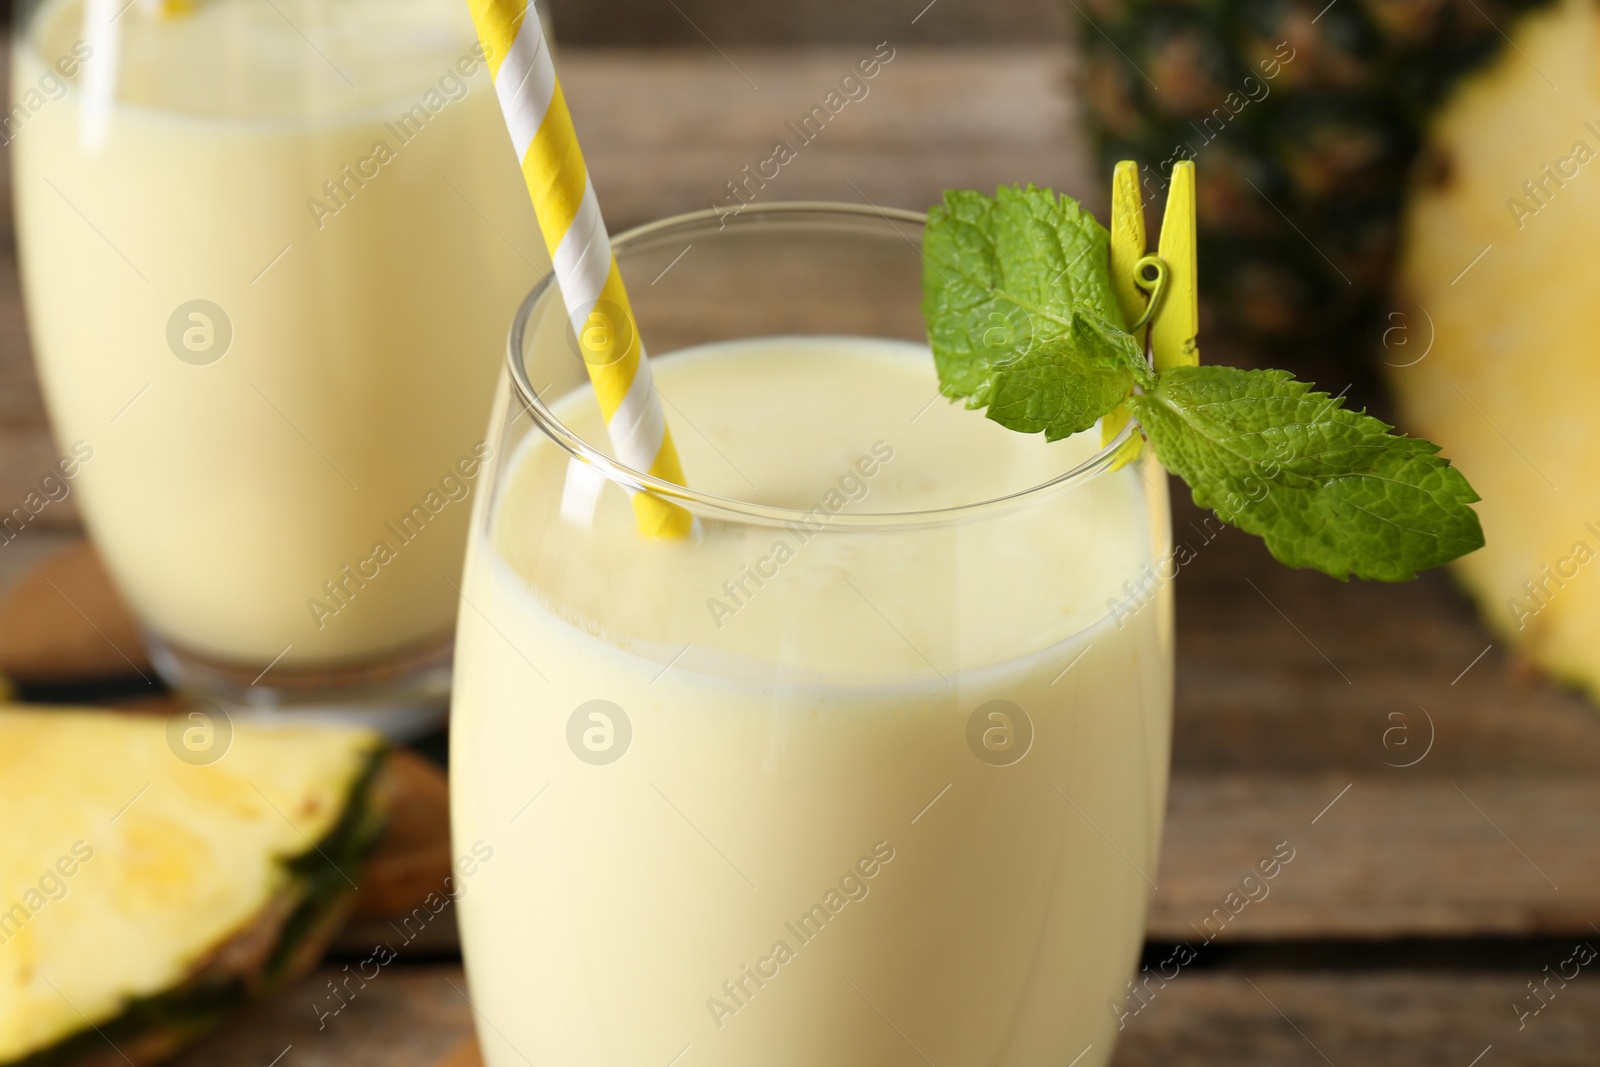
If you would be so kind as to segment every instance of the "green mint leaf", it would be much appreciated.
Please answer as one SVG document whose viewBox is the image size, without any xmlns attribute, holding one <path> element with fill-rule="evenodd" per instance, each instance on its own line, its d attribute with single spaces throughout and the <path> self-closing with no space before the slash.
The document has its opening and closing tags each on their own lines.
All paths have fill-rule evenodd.
<svg viewBox="0 0 1600 1067">
<path fill-rule="evenodd" d="M 1050 442 L 1085 430 L 1123 401 L 1134 384 L 1154 385 L 1144 354 L 1127 328 L 1110 286 L 1108 232 L 1073 200 L 1030 185 L 1026 188 L 1000 187 L 993 198 L 971 190 L 950 190 L 930 213 L 924 234 L 924 314 L 944 396 L 966 400 L 968 408 L 987 408 L 986 416 L 1013 430 L 1044 433 Z"/>
<path fill-rule="evenodd" d="M 1214 509 L 1222 520 L 1263 538 L 1275 558 L 1290 566 L 1314 568 L 1342 580 L 1350 576 L 1400 582 L 1481 547 L 1485 541 L 1476 515 L 1469 505 L 1479 499 L 1464 477 L 1428 441 L 1392 434 L 1389 426 L 1280 371 L 1246 371 L 1221 365 L 1165 370 L 1156 388 L 1129 401 L 1163 464 L 1190 485 L 1196 504 Z"/>
</svg>

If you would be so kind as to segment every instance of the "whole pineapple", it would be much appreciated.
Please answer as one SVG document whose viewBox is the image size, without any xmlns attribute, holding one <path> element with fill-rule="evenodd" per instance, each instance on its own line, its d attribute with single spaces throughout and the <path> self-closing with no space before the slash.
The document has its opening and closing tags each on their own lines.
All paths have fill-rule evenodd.
<svg viewBox="0 0 1600 1067">
<path fill-rule="evenodd" d="M 1600 264 L 1590 252 L 1600 231 L 1600 10 L 1593 0 L 1093 0 L 1085 5 L 1083 93 L 1102 162 L 1134 157 L 1147 167 L 1147 195 L 1159 195 L 1166 160 L 1194 157 L 1200 184 L 1201 280 L 1216 335 L 1271 354 L 1273 365 L 1296 365 L 1335 390 L 1368 367 L 1383 367 L 1404 428 L 1440 442 L 1481 494 L 1487 547 L 1456 565 L 1486 621 L 1536 663 L 1600 696 L 1600 561 L 1600 497 L 1600 421 L 1589 413 L 1600 374 Z"/>
</svg>

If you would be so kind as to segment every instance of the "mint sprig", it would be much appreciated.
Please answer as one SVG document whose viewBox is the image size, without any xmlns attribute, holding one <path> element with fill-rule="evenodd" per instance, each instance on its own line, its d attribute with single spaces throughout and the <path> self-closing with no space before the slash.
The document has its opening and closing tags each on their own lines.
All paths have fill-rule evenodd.
<svg viewBox="0 0 1600 1067">
<path fill-rule="evenodd" d="M 1054 440 L 1089 428 L 1125 400 L 1164 465 L 1190 486 L 1196 504 L 1213 509 L 1223 521 L 1262 538 L 1278 561 L 1335 576 L 1401 581 L 1483 546 L 1472 487 L 1431 442 L 1393 433 L 1390 426 L 1281 371 L 1248 371 L 1223 366 L 1177 367 L 1155 374 L 1122 316 L 1111 291 L 1107 232 L 1077 202 L 1031 186 L 999 189 L 994 198 L 968 190 L 950 190 L 930 213 L 924 240 L 924 313 L 944 395 L 966 402 L 1003 426 Z"/>
</svg>

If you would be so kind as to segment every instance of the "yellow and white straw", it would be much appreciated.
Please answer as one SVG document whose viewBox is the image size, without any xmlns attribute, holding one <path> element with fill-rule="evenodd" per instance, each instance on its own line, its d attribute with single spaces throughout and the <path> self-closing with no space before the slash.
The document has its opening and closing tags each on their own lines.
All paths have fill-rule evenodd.
<svg viewBox="0 0 1600 1067">
<path fill-rule="evenodd" d="M 468 0 L 505 118 L 550 255 L 563 298 L 618 459 L 627 466 L 680 485 L 685 481 L 626 294 L 536 8 L 526 0 Z M 688 511 L 658 496 L 639 491 L 632 499 L 641 532 L 657 538 L 686 537 L 693 525 Z"/>
</svg>

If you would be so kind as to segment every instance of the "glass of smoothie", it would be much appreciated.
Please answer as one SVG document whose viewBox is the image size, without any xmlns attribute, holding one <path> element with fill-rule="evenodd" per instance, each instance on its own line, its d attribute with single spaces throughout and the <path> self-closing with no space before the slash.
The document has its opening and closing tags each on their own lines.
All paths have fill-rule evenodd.
<svg viewBox="0 0 1600 1067">
<path fill-rule="evenodd" d="M 311 707 L 371 719 L 394 734 L 416 729 L 443 709 L 469 502 L 492 447 L 481 435 L 504 345 L 500 324 L 549 265 L 468 13 L 460 0 L 33 0 L 17 4 L 10 111 L 0 124 L 12 151 L 23 282 L 34 353 L 59 446 L 79 459 L 75 478 L 85 522 L 121 591 L 143 624 L 154 661 L 171 684 L 234 705 Z"/>
<path fill-rule="evenodd" d="M 1165 475 L 1149 456 L 1122 467 L 1095 431 L 1048 445 L 941 399 L 920 311 L 922 215 L 837 205 L 777 205 L 673 218 L 620 236 L 614 246 L 691 490 L 662 484 L 615 461 L 555 283 L 536 286 L 515 319 L 469 542 L 458 634 L 451 745 L 454 835 L 493 846 L 494 857 L 458 888 L 464 952 L 487 1065 L 689 1063 L 719 1067 L 896 1064 L 1103 1065 L 1111 1054 L 1119 1002 L 1137 961 L 1157 857 L 1168 772 L 1173 663 L 1171 589 L 1158 577 L 1171 540 Z M 628 494 L 645 489 L 669 495 L 699 520 L 690 540 L 644 540 Z"/>
</svg>

